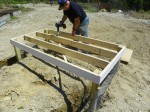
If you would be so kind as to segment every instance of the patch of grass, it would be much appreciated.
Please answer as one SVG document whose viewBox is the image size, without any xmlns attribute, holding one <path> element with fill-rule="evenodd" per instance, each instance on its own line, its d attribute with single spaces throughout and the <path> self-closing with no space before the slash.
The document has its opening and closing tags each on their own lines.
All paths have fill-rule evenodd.
<svg viewBox="0 0 150 112">
<path fill-rule="evenodd" d="M 17 110 L 24 109 L 24 108 L 25 107 L 21 106 L 17 108 L 19 109 Z"/>
<path fill-rule="evenodd" d="M 149 11 L 146 11 L 144 12 L 150 15 L 150 9 Z"/>
<path fill-rule="evenodd" d="M 85 10 L 88 12 L 93 13 L 97 12 L 97 9 L 91 6 L 90 4 L 86 3 L 79 3 L 83 8 Z"/>
<path fill-rule="evenodd" d="M 111 9 L 111 12 L 114 13 L 118 12 L 118 9 Z"/>
<path fill-rule="evenodd" d="M 11 16 L 10 18 L 11 20 L 15 20 L 19 17 L 13 16 Z"/>
<path fill-rule="evenodd" d="M 0 4 L 26 4 L 28 2 L 24 0 L 1 0 L 3 1 L 0 0 Z"/>
<path fill-rule="evenodd" d="M 10 19 L 5 22 L 9 23 L 13 20 L 15 20 L 19 17 L 14 16 L 10 16 Z"/>
<path fill-rule="evenodd" d="M 34 10 L 31 8 L 20 7 L 19 9 L 23 12 L 28 12 Z"/>
<path fill-rule="evenodd" d="M 134 17 L 138 19 L 141 19 L 150 20 L 150 11 L 146 11 L 140 10 L 139 12 L 135 12 L 130 14 L 130 16 Z"/>
<path fill-rule="evenodd" d="M 88 7 L 87 12 L 93 13 L 97 12 L 97 10 L 93 8 L 89 8 Z"/>
</svg>

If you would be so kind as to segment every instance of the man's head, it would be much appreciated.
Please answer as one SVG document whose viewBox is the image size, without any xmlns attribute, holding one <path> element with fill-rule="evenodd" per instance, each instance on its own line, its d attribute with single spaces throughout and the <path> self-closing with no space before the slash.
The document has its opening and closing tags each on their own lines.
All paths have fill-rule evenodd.
<svg viewBox="0 0 150 112">
<path fill-rule="evenodd" d="M 71 3 L 67 0 L 58 0 L 59 8 L 59 10 L 63 10 L 61 9 L 65 10 L 69 9 L 69 4 Z"/>
</svg>

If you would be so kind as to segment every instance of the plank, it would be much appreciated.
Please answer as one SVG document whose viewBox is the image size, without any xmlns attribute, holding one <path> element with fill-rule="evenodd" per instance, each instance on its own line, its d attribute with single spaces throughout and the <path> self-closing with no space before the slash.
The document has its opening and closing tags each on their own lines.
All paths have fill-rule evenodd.
<svg viewBox="0 0 150 112">
<path fill-rule="evenodd" d="M 49 49 L 60 53 L 65 55 L 70 56 L 74 58 L 78 59 L 82 61 L 84 61 L 91 64 L 96 66 L 102 68 L 102 69 L 106 67 L 109 62 L 110 61 L 108 61 L 98 58 L 88 55 L 86 55 L 82 53 L 76 52 L 78 51 L 71 50 L 67 48 L 61 47 L 57 45 L 51 44 L 53 43 L 46 42 L 42 40 L 37 39 L 29 37 L 30 36 L 24 36 L 24 38 L 25 40 L 35 44 Z"/>
<path fill-rule="evenodd" d="M 121 58 L 121 62 L 125 64 L 128 64 L 131 58 L 133 51 L 133 50 L 126 48 L 125 52 Z"/>
<path fill-rule="evenodd" d="M 102 56 L 104 56 L 110 58 L 114 58 L 117 53 L 118 52 L 114 51 L 104 48 L 90 45 L 90 44 L 81 43 L 80 41 L 80 43 L 76 41 L 73 41 L 73 40 L 62 37 L 58 36 L 60 37 L 58 37 L 52 34 L 46 34 L 38 32 L 36 32 L 36 35 L 39 37 L 45 38 L 46 40 L 50 40 L 54 41 L 58 43 L 60 43 L 64 45 L 70 46 L 78 48 L 82 50 L 85 50 L 92 53 L 98 54 Z"/>
<path fill-rule="evenodd" d="M 97 84 L 101 83 L 100 82 L 100 77 L 99 75 L 92 72 L 83 68 L 77 66 L 70 63 L 66 63 L 65 61 L 60 59 L 47 54 L 42 52 L 38 50 L 28 46 L 22 43 L 20 43 L 12 39 L 10 41 L 12 45 L 13 45 L 24 51 L 25 51 L 40 59 L 44 60 L 44 61 L 55 65 L 63 69 L 72 72 L 70 73 L 74 73 L 91 81 Z"/>
<path fill-rule="evenodd" d="M 75 35 L 77 36 L 73 36 L 69 33 L 63 32 L 61 32 L 61 30 L 59 35 L 63 37 L 72 39 L 78 41 L 84 42 L 84 43 L 96 45 L 102 47 L 108 48 L 113 50 L 117 51 L 121 50 L 118 48 L 119 45 L 112 43 L 104 41 L 98 40 L 99 39 L 95 39 L 88 37 L 88 38 L 81 36 L 79 36 Z M 49 34 L 56 34 L 56 31 L 52 30 L 48 30 Z M 46 30 L 43 32 L 48 32 Z"/>
</svg>

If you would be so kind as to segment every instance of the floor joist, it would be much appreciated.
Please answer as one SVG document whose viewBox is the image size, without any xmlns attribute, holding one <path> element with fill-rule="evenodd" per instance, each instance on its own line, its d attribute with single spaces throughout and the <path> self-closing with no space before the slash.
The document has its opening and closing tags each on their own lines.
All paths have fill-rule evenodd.
<svg viewBox="0 0 150 112">
<path fill-rule="evenodd" d="M 61 32 L 61 30 L 59 35 L 63 37 L 72 39 L 78 41 L 85 42 L 83 43 L 91 44 L 102 47 L 108 48 L 112 50 L 119 51 L 120 51 L 120 48 L 118 47 L 119 45 L 107 42 L 96 39 L 90 38 L 91 37 L 85 38 L 87 37 L 77 36 L 78 35 L 74 36 L 70 35 L 69 33 L 63 32 Z M 47 32 L 50 34 L 55 34 L 56 35 L 57 34 L 56 31 L 52 30 L 44 30 L 44 33 L 48 33 Z"/>
<path fill-rule="evenodd" d="M 33 38 L 28 36 L 24 36 L 24 38 L 25 40 L 35 44 L 49 49 L 62 54 L 67 55 L 80 60 L 83 61 L 84 61 L 91 64 L 101 68 L 103 69 L 104 68 L 108 65 L 109 61 L 108 61 L 98 58 L 82 53 L 79 53 L 79 52 L 66 48 L 58 46 L 60 45 L 55 45 L 51 43 L 43 41 L 43 40 Z"/>
<path fill-rule="evenodd" d="M 82 50 L 85 50 L 92 53 L 107 57 L 112 59 L 113 58 L 114 58 L 117 53 L 116 51 L 110 50 L 105 48 L 93 46 L 89 44 L 81 43 L 71 40 L 73 39 L 69 39 L 62 37 L 58 36 L 58 37 L 55 35 L 51 34 L 47 34 L 39 32 L 36 32 L 36 36 L 41 37 L 47 40 L 56 41 L 54 42 L 60 43 L 64 45 L 70 46 L 78 48 Z"/>
</svg>

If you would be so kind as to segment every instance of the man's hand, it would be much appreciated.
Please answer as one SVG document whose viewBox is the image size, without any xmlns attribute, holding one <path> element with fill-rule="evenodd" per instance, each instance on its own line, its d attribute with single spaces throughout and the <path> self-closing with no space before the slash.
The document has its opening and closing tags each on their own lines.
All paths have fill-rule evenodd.
<svg viewBox="0 0 150 112">
<path fill-rule="evenodd" d="M 54 24 L 56 25 L 54 26 L 59 27 L 63 27 L 63 29 L 66 29 L 66 24 L 65 24 L 61 21 Z"/>
<path fill-rule="evenodd" d="M 56 25 L 54 26 L 58 27 L 62 26 L 62 22 L 61 21 L 54 24 Z"/>
<path fill-rule="evenodd" d="M 75 36 L 76 34 L 76 29 L 73 28 L 72 31 L 72 36 Z"/>
</svg>

